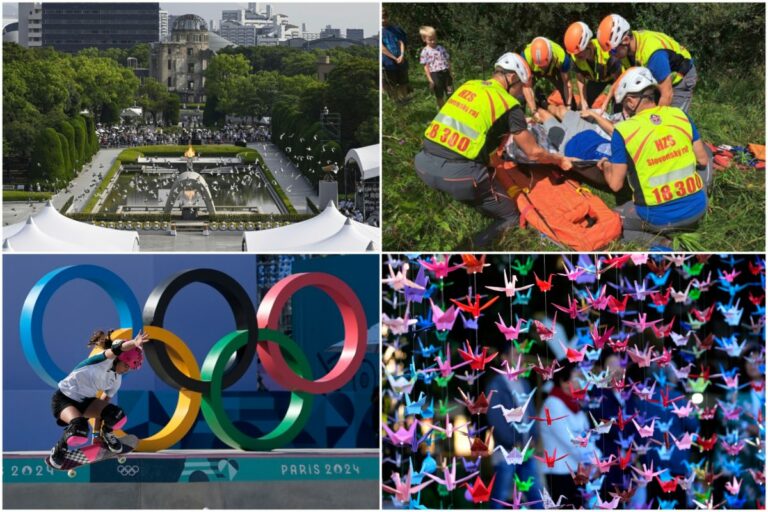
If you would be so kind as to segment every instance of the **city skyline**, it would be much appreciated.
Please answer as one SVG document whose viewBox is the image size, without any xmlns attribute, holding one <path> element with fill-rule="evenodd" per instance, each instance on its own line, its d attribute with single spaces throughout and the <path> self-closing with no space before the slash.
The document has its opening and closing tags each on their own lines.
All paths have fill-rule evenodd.
<svg viewBox="0 0 768 512">
<path fill-rule="evenodd" d="M 379 31 L 380 23 L 379 4 L 370 2 L 366 3 L 310 2 L 296 3 L 274 2 L 259 2 L 260 6 L 272 5 L 273 11 L 288 15 L 289 22 L 300 27 L 305 23 L 307 32 L 319 32 L 328 25 L 340 29 L 343 35 L 347 28 L 354 28 L 363 29 L 366 37 L 375 36 Z M 231 2 L 214 3 L 210 2 L 160 2 L 160 8 L 172 15 L 196 14 L 202 17 L 208 23 L 212 20 L 220 20 L 222 11 L 237 9 L 247 9 L 248 2 L 237 3 Z M 18 16 L 18 3 L 8 4 L 3 3 L 3 18 L 14 18 Z"/>
</svg>

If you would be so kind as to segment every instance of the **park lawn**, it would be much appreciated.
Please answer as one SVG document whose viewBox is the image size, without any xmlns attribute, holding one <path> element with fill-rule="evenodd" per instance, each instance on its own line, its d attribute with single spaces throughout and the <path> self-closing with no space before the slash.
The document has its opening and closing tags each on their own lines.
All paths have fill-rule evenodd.
<svg viewBox="0 0 768 512">
<path fill-rule="evenodd" d="M 417 176 L 413 167 L 413 159 L 420 149 L 424 130 L 437 111 L 434 97 L 430 95 L 423 71 L 413 65 L 410 80 L 415 92 L 413 100 L 402 106 L 383 96 L 383 186 L 383 245 L 385 250 L 402 251 L 438 251 L 467 250 L 472 236 L 488 227 L 493 221 L 470 207 L 453 200 L 447 195 L 429 188 Z M 723 171 L 717 171 L 707 213 L 695 232 L 674 235 L 672 248 L 676 250 L 707 251 L 763 251 L 765 246 L 765 172 L 752 169 L 741 170 L 733 166 Z M 749 143 L 763 144 L 765 139 L 764 81 L 759 69 L 752 80 L 725 78 L 719 85 L 700 83 L 695 91 L 691 114 L 704 140 L 713 143 L 745 146 Z M 532 229 L 513 228 L 503 234 L 490 249 L 502 251 L 560 251 L 564 249 Z M 641 251 L 649 248 L 635 242 L 619 241 L 610 244 L 605 251 Z M 611 194 L 595 191 L 609 206 L 616 206 Z M 456 76 L 455 84 L 460 84 L 464 81 Z"/>
</svg>

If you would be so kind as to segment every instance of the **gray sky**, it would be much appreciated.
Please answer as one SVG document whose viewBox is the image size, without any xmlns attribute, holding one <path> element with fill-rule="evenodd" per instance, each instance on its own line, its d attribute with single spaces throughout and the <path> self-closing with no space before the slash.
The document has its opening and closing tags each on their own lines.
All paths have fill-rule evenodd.
<svg viewBox="0 0 768 512">
<path fill-rule="evenodd" d="M 272 5 L 273 10 L 288 16 L 289 22 L 300 27 L 302 23 L 306 23 L 307 31 L 312 32 L 318 32 L 327 25 L 342 29 L 342 35 L 345 28 L 360 28 L 364 29 L 366 37 L 379 33 L 380 19 L 378 2 L 374 3 L 333 3 L 317 1 L 306 1 L 301 3 L 285 2 L 278 3 L 268 2 L 259 2 L 260 6 Z M 160 2 L 161 9 L 167 10 L 171 14 L 177 15 L 188 14 L 196 14 L 202 17 L 208 22 L 212 19 L 220 20 L 222 10 L 247 8 L 247 2 L 240 3 L 220 2 Z M 17 4 L 3 3 L 3 17 L 11 14 L 15 18 L 17 11 Z"/>
</svg>

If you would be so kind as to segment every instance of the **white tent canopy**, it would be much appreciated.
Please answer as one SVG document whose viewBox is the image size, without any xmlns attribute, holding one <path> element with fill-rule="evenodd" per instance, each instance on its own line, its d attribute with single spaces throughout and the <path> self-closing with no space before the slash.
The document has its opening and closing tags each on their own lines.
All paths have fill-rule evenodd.
<svg viewBox="0 0 768 512">
<path fill-rule="evenodd" d="M 355 161 L 362 175 L 362 180 L 367 180 L 373 178 L 378 178 L 380 174 L 380 144 L 373 145 L 349 150 L 345 157 L 345 164 L 351 160 Z"/>
<path fill-rule="evenodd" d="M 380 229 L 349 219 L 337 210 L 334 203 L 330 202 L 320 214 L 308 220 L 273 229 L 257 231 L 247 231 L 243 233 L 243 251 L 248 252 L 278 252 L 282 251 L 355 253 L 373 251 L 378 251 L 380 247 Z"/>
<path fill-rule="evenodd" d="M 41 211 L 29 217 L 26 221 L 3 227 L 3 252 L 77 252 L 82 253 L 105 252 L 131 252 L 139 250 L 139 237 L 137 231 L 125 231 L 99 227 L 73 220 L 59 213 L 49 201 Z"/>
</svg>

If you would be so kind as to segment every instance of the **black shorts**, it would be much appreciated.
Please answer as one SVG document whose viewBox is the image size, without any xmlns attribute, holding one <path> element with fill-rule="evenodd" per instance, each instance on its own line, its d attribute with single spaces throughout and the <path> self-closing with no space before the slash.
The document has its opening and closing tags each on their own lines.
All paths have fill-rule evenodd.
<svg viewBox="0 0 768 512">
<path fill-rule="evenodd" d="M 70 398 L 57 389 L 55 393 L 53 394 L 51 402 L 51 407 L 53 415 L 56 419 L 58 425 L 65 426 L 68 425 L 58 418 L 63 410 L 70 406 L 74 406 L 82 414 L 95 399 L 96 398 L 88 398 L 82 401 L 77 401 Z"/>
<path fill-rule="evenodd" d="M 453 91 L 453 84 L 451 75 L 448 69 L 429 73 L 434 83 L 434 88 L 433 92 L 438 99 L 441 99 L 451 95 Z"/>
<path fill-rule="evenodd" d="M 384 69 L 383 73 L 385 84 L 390 87 L 407 85 L 409 84 L 408 69 L 407 61 L 392 69 Z"/>
</svg>

